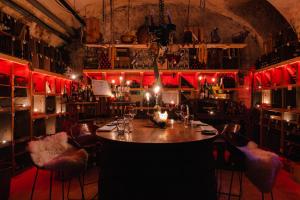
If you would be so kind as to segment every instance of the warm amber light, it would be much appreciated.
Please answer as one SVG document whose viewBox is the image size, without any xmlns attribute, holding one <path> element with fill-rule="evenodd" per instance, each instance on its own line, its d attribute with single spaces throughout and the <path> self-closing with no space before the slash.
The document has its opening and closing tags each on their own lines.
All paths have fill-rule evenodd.
<svg viewBox="0 0 300 200">
<path fill-rule="evenodd" d="M 166 121 L 168 117 L 168 113 L 166 111 L 163 113 L 162 113 L 159 111 L 158 110 L 159 117 L 161 121 Z"/>
<path fill-rule="evenodd" d="M 146 96 L 146 100 L 149 101 L 150 99 L 150 93 L 148 92 L 144 95 Z"/>
<path fill-rule="evenodd" d="M 128 79 L 126 82 L 126 86 L 127 84 L 129 86 L 131 83 L 130 79 L 129 81 Z"/>
<path fill-rule="evenodd" d="M 114 84 L 115 84 L 115 80 L 112 80 L 111 83 Z"/>
<path fill-rule="evenodd" d="M 212 82 L 215 82 L 217 80 L 214 78 L 212 78 Z"/>
<path fill-rule="evenodd" d="M 160 86 L 155 86 L 154 89 L 154 93 L 157 94 L 158 94 L 160 90 Z"/>
<path fill-rule="evenodd" d="M 200 76 L 197 78 L 201 81 L 203 77 L 201 76 Z"/>
<path fill-rule="evenodd" d="M 71 77 L 71 79 L 75 80 L 77 77 L 75 74 L 72 74 Z"/>
</svg>

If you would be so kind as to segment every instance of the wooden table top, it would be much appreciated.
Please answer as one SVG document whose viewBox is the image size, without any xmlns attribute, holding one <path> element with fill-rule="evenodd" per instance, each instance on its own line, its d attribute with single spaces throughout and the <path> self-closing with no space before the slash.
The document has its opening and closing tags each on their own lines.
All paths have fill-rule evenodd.
<svg viewBox="0 0 300 200">
<path fill-rule="evenodd" d="M 174 121 L 174 124 L 172 125 L 168 122 L 167 128 L 163 129 L 152 126 L 154 125 L 150 121 L 146 120 L 134 119 L 133 122 L 133 129 L 132 133 L 126 133 L 122 135 L 118 134 L 115 129 L 112 131 L 97 131 L 96 133 L 99 137 L 110 140 L 123 142 L 136 143 L 155 143 L 159 144 L 168 143 L 185 143 L 190 142 L 201 141 L 211 139 L 217 135 L 205 135 L 201 133 L 201 127 L 191 127 L 185 128 L 183 123 Z"/>
</svg>

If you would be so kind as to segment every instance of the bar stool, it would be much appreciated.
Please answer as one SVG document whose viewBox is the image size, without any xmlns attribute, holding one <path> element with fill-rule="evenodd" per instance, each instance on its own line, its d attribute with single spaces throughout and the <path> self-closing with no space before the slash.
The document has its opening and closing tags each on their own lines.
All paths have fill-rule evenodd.
<svg viewBox="0 0 300 200">
<path fill-rule="evenodd" d="M 234 144 L 239 143 L 236 138 L 237 138 L 240 130 L 240 124 L 226 124 L 223 129 L 219 136 L 214 142 L 216 149 L 216 153 L 215 157 L 216 163 L 216 176 L 219 181 L 218 188 L 218 198 L 221 195 L 228 195 L 228 200 L 232 197 L 237 197 L 241 200 L 242 192 L 242 183 L 244 168 L 244 158 L 243 154 L 240 150 L 236 148 Z M 229 188 L 228 192 L 221 192 L 222 186 L 222 170 L 227 170 L 231 171 L 231 175 Z M 239 194 L 232 194 L 232 187 L 234 179 L 234 174 L 238 172 L 239 178 Z"/>
<path fill-rule="evenodd" d="M 64 199 L 64 180 L 67 179 L 71 180 L 73 177 L 77 177 L 79 182 L 82 196 L 82 199 L 84 199 L 84 191 L 83 184 L 82 180 L 81 180 L 87 164 L 88 154 L 84 149 L 78 149 L 69 144 L 68 143 L 68 137 L 66 132 L 63 132 L 52 135 L 50 135 L 28 143 L 28 150 L 30 154 L 32 160 L 36 168 L 36 172 L 32 189 L 31 196 L 31 200 L 33 199 L 36 181 L 37 181 L 39 170 L 45 170 L 50 171 L 50 179 L 49 200 L 52 196 L 52 185 L 53 173 L 55 172 L 61 175 L 62 183 L 62 199 Z M 69 192 L 70 187 L 68 189 L 68 196 Z"/>
<path fill-rule="evenodd" d="M 264 194 L 270 193 L 272 200 L 274 199 L 272 190 L 274 186 L 279 172 L 282 166 L 279 156 L 272 152 L 261 149 L 253 142 L 251 140 L 247 145 L 242 147 L 238 147 L 245 155 L 245 161 L 247 168 L 245 173 L 248 178 L 258 189 L 261 193 L 262 197 L 262 200 L 264 200 Z"/>
</svg>

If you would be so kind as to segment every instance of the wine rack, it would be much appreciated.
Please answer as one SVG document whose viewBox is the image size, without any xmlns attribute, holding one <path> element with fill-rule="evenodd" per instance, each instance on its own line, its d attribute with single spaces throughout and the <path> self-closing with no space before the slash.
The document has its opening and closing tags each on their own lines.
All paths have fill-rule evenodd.
<svg viewBox="0 0 300 200">
<path fill-rule="evenodd" d="M 14 174 L 24 169 L 31 164 L 29 155 L 26 149 L 28 141 L 35 137 L 39 137 L 48 134 L 52 134 L 59 130 L 63 129 L 62 125 L 58 124 L 56 117 L 64 120 L 68 119 L 68 115 L 66 111 L 66 106 L 65 97 L 71 95 L 71 87 L 72 81 L 59 74 L 53 73 L 39 69 L 30 70 L 28 61 L 0 53 L 0 136 L 0 160 L 11 161 L 13 164 Z"/>
<path fill-rule="evenodd" d="M 254 74 L 254 93 L 256 97 L 253 102 L 257 109 L 261 112 L 260 123 L 260 144 L 265 147 L 270 149 L 278 153 L 281 153 L 291 159 L 300 160 L 300 158 L 297 156 L 300 152 L 300 143 L 298 131 L 300 124 L 300 84 L 299 86 L 300 80 L 300 57 L 297 57 L 256 71 Z M 270 92 L 270 95 L 263 95 Z"/>
</svg>

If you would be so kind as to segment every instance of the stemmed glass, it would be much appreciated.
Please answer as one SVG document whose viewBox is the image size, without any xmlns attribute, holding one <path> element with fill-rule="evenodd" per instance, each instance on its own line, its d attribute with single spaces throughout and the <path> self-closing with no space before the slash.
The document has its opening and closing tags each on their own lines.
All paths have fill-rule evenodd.
<svg viewBox="0 0 300 200">
<path fill-rule="evenodd" d="M 125 122 L 125 118 L 119 118 L 115 121 L 117 122 L 116 125 L 117 129 L 117 133 L 123 135 L 125 134 L 126 125 Z"/>
</svg>

